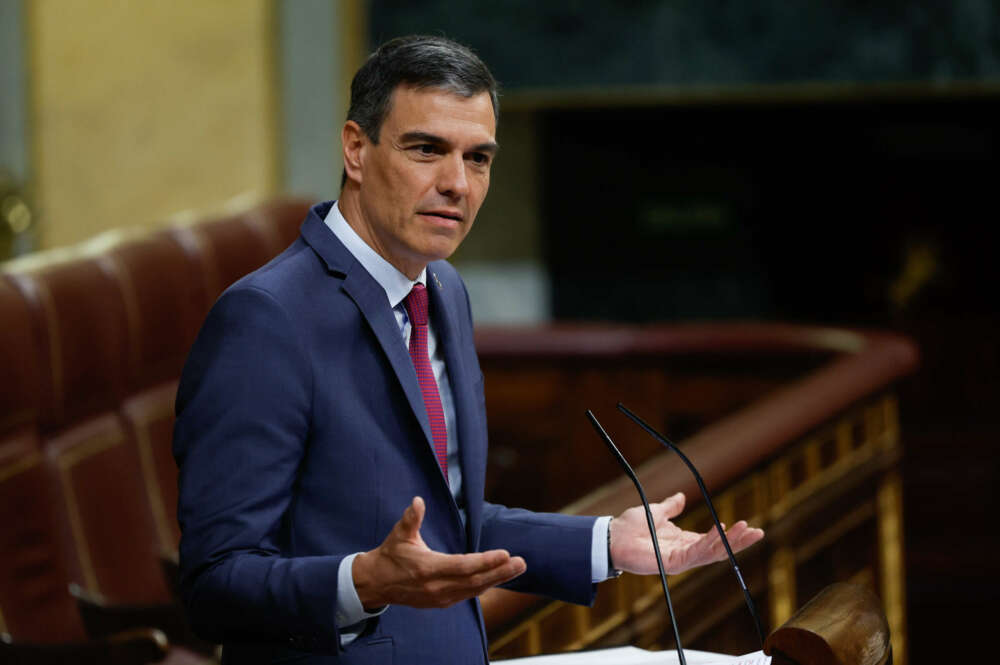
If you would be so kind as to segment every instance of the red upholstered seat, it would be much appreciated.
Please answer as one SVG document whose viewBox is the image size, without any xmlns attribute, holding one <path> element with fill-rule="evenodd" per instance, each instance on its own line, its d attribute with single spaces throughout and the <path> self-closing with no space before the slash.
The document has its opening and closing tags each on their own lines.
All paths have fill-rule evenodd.
<svg viewBox="0 0 1000 665">
<path fill-rule="evenodd" d="M 280 200 L 265 204 L 253 209 L 195 225 L 173 229 L 177 242 L 187 250 L 196 270 L 201 274 L 205 290 L 211 302 L 228 286 L 251 271 L 262 265 L 286 248 L 297 236 L 299 226 L 310 208 L 305 202 L 293 200 Z"/>
<path fill-rule="evenodd" d="M 126 387 L 130 395 L 162 383 L 177 380 L 188 352 L 211 302 L 200 274 L 192 268 L 192 257 L 170 232 L 156 232 L 142 237 L 129 240 L 111 248 L 100 259 L 100 265 L 113 280 L 124 309 L 126 344 L 120 352 L 125 365 Z"/>
<path fill-rule="evenodd" d="M 117 412 L 126 392 L 127 317 L 123 297 L 107 260 L 80 257 L 49 264 L 11 276 L 27 301 L 41 344 L 42 408 L 37 419 L 48 469 L 62 495 L 58 517 L 69 550 L 65 554 L 72 581 L 116 600 L 142 602 L 170 599 L 156 556 L 160 546 L 142 475 L 135 472 L 141 467 L 135 441 Z"/>
<path fill-rule="evenodd" d="M 174 405 L 178 382 L 171 381 L 151 388 L 129 398 L 123 403 L 121 413 L 137 448 L 141 465 L 140 470 L 149 499 L 161 552 L 167 553 L 176 551 L 179 542 L 180 532 L 176 517 L 178 496 L 177 481 L 178 471 L 172 455 L 172 442 L 174 418 Z"/>
<path fill-rule="evenodd" d="M 65 429 L 44 442 L 48 469 L 57 481 L 64 500 L 63 510 L 59 515 L 80 566 L 72 580 L 90 591 L 100 593 L 117 602 L 149 603 L 170 601 L 170 596 L 158 560 L 160 545 L 145 486 L 136 444 L 122 419 L 114 412 L 103 414 Z"/>
<path fill-rule="evenodd" d="M 123 350 L 127 348 L 124 306 L 112 277 L 94 259 L 81 258 L 56 262 L 23 272 L 9 274 L 11 281 L 17 286 L 28 305 L 33 334 L 39 347 L 41 397 L 38 424 L 41 431 L 52 431 L 114 407 L 125 394 L 125 366 Z"/>
<path fill-rule="evenodd" d="M 229 285 L 273 257 L 271 241 L 268 235 L 248 223 L 245 216 L 234 215 L 195 226 L 178 228 L 172 231 L 180 244 L 189 252 L 195 268 L 203 281 L 203 287 L 211 302 Z"/>
<path fill-rule="evenodd" d="M 165 553 L 176 550 L 180 534 L 176 519 L 177 470 L 171 453 L 174 403 L 177 381 L 190 346 L 211 303 L 201 271 L 191 269 L 195 259 L 170 232 L 157 232 L 116 245 L 102 257 L 102 264 L 115 279 L 126 313 L 128 343 L 125 358 L 125 370 L 128 395 L 119 406 L 119 412 L 125 423 L 132 443 L 136 448 L 139 475 L 146 493 L 155 529 L 157 548 Z"/>
<path fill-rule="evenodd" d="M 66 589 L 70 579 L 64 554 L 67 550 L 55 515 L 62 499 L 45 468 L 40 442 L 31 427 L 25 427 L 17 432 L 8 432 L 0 446 L 0 544 L 0 633 L 6 632 L 18 641 L 49 642 L 84 639 L 83 624 Z"/>
<path fill-rule="evenodd" d="M 0 383 L 0 535 L 0 633 L 7 632 L 17 639 L 42 642 L 83 638 L 83 626 L 66 591 L 70 579 L 65 556 L 67 548 L 56 516 L 61 499 L 46 470 L 36 424 L 40 409 L 42 377 L 37 329 L 27 303 L 12 282 L 0 276 L 0 363 L 4 376 Z"/>
<path fill-rule="evenodd" d="M 296 240 L 299 234 L 299 229 L 310 208 L 309 202 L 299 199 L 276 199 L 264 203 L 249 210 L 244 215 L 248 224 L 257 229 L 268 238 L 269 248 L 272 256 L 278 254 Z"/>
<path fill-rule="evenodd" d="M 40 405 L 40 369 L 38 356 L 40 351 L 28 306 L 12 282 L 0 276 L 0 352 L 0 363 L 3 378 L 0 382 L 0 436 L 21 426 L 36 423 Z"/>
<path fill-rule="evenodd" d="M 285 199 L 193 225 L 120 237 L 0 266 L 0 522 L 0 631 L 9 632 L 17 643 L 83 641 L 83 624 L 67 588 L 71 582 L 114 601 L 148 604 L 171 599 L 161 568 L 160 553 L 176 548 L 179 532 L 176 521 L 177 471 L 171 453 L 174 396 L 185 358 L 209 306 L 227 285 L 276 255 L 295 239 L 309 204 Z M 201 659 L 187 650 L 171 649 L 167 662 Z"/>
</svg>

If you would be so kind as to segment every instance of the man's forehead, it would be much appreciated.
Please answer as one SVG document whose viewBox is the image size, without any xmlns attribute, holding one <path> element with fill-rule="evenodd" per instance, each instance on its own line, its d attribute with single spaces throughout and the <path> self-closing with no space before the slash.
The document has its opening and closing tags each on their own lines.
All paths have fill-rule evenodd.
<svg viewBox="0 0 1000 665">
<path fill-rule="evenodd" d="M 468 97 L 447 89 L 432 87 L 419 87 L 400 85 L 393 92 L 390 98 L 385 124 L 402 133 L 418 130 L 425 130 L 430 126 L 438 126 L 444 129 L 451 127 L 462 127 L 468 130 L 480 129 L 488 135 L 486 138 L 493 139 L 496 127 L 492 98 L 488 92 L 484 91 Z"/>
</svg>

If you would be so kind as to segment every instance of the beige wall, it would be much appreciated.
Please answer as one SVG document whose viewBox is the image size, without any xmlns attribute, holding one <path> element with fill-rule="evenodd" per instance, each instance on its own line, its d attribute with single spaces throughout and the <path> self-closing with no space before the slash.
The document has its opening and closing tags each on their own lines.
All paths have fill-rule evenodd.
<svg viewBox="0 0 1000 665">
<path fill-rule="evenodd" d="M 36 0 L 26 3 L 31 95 L 31 139 L 42 248 L 73 243 L 110 227 L 149 224 L 182 209 L 215 207 L 239 193 L 274 193 L 280 172 L 274 44 L 273 3 L 269 0 L 86 0 Z"/>
</svg>

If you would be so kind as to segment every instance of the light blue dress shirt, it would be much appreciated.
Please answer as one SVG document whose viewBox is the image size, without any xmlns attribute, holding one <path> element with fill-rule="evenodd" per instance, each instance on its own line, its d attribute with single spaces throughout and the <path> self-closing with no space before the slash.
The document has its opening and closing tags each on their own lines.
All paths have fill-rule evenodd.
<svg viewBox="0 0 1000 665">
<path fill-rule="evenodd" d="M 411 327 L 403 302 L 416 283 L 426 284 L 426 267 L 414 281 L 408 278 L 370 247 L 354 230 L 342 215 L 338 203 L 333 205 L 324 221 L 349 252 L 385 291 L 389 305 L 393 310 L 404 344 L 408 349 Z M 449 486 L 458 506 L 461 517 L 465 521 L 464 498 L 462 491 L 462 477 L 458 453 L 454 402 L 442 350 L 438 344 L 433 325 L 428 324 L 428 352 L 444 411 L 447 430 L 447 450 Z M 341 642 L 348 645 L 363 628 L 362 622 L 385 612 L 385 607 L 374 613 L 365 612 L 353 584 L 352 567 L 356 553 L 343 558 L 338 571 L 338 585 L 336 621 L 341 630 Z M 601 517 L 594 523 L 592 541 L 592 578 L 595 583 L 607 579 L 611 573 L 607 555 L 607 542 L 610 517 Z M 349 630 L 357 624 L 357 631 Z"/>
</svg>

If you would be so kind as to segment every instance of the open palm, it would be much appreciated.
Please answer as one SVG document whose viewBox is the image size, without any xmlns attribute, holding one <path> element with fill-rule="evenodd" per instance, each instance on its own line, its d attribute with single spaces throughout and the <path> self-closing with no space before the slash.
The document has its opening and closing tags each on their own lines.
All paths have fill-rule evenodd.
<svg viewBox="0 0 1000 665">
<path fill-rule="evenodd" d="M 683 511 L 685 500 L 683 493 L 677 493 L 661 502 L 650 505 L 665 570 L 670 575 L 726 558 L 725 549 L 717 529 L 713 528 L 704 534 L 680 529 L 671 520 Z M 617 569 L 639 574 L 656 574 L 658 570 L 643 506 L 634 506 L 611 521 L 610 532 L 612 566 Z M 761 529 L 749 527 L 742 519 L 725 532 L 734 553 L 746 548 L 764 537 Z"/>
</svg>

